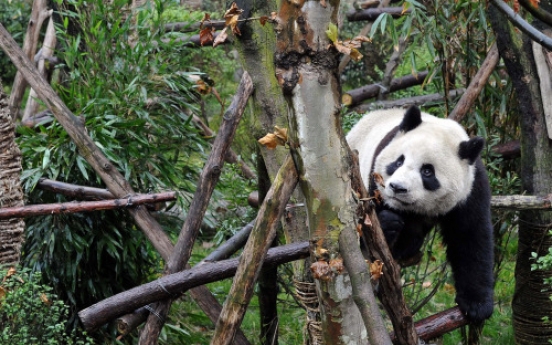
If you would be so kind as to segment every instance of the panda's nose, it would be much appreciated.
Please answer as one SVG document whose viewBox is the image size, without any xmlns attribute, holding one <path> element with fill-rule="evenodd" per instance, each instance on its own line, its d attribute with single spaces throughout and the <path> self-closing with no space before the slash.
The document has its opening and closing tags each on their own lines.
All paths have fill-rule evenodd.
<svg viewBox="0 0 552 345">
<path fill-rule="evenodd" d="M 390 183 L 390 187 L 393 191 L 393 192 L 398 194 L 402 193 L 406 193 L 407 191 L 407 189 L 403 186 L 401 184 L 395 183 Z"/>
</svg>

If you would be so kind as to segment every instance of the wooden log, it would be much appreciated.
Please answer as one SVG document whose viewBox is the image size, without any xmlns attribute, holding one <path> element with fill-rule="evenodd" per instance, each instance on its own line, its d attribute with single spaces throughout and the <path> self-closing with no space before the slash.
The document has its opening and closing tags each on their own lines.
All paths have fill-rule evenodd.
<svg viewBox="0 0 552 345">
<path fill-rule="evenodd" d="M 214 28 L 218 30 L 223 29 L 226 25 L 226 21 L 206 21 L 201 25 L 201 22 L 192 22 L 194 23 L 186 22 L 179 22 L 166 24 L 164 27 L 165 32 L 191 32 L 199 30 L 201 26 L 204 28 Z"/>
<path fill-rule="evenodd" d="M 486 84 L 490 75 L 494 69 L 498 62 L 500 57 L 496 43 L 494 43 L 487 55 L 476 75 L 474 76 L 465 92 L 449 116 L 449 118 L 458 122 L 462 121 L 462 120 L 470 109 L 472 109 L 474 102 L 481 92 L 481 91 Z"/>
<path fill-rule="evenodd" d="M 199 178 L 198 184 L 188 211 L 194 217 L 187 217 L 181 230 L 176 244 L 166 266 L 166 273 L 175 273 L 185 269 L 191 254 L 194 242 L 198 235 L 210 199 L 220 175 L 225 156 L 230 146 L 250 95 L 253 91 L 253 83 L 248 73 L 244 72 L 236 93 L 231 104 L 223 116 L 223 121 L 213 144 L 212 150 Z M 170 308 L 171 300 L 169 299 L 160 303 L 148 319 L 141 333 L 139 345 L 156 344 L 163 325 Z"/>
<path fill-rule="evenodd" d="M 348 91 L 342 95 L 342 103 L 347 106 L 353 106 L 362 102 L 368 99 L 376 97 L 379 93 L 381 87 L 377 84 L 372 84 Z M 425 71 L 417 73 L 417 75 L 409 75 L 397 78 L 392 81 L 390 85 L 390 92 L 392 92 L 413 86 L 422 84 L 429 73 Z"/>
<path fill-rule="evenodd" d="M 44 0 L 35 0 L 33 3 L 31 14 L 28 24 L 23 46 L 24 57 L 25 55 L 30 60 L 35 54 L 42 25 L 45 20 L 50 17 L 53 11 L 48 9 L 48 1 Z M 19 110 L 27 85 L 27 81 L 23 74 L 18 69 L 12 87 L 10 97 L 9 106 L 12 118 L 16 119 L 19 118 Z"/>
<path fill-rule="evenodd" d="M 241 159 L 239 159 L 237 154 L 230 148 L 229 148 L 224 158 L 227 163 L 234 164 L 238 164 L 241 170 L 244 177 L 253 180 L 257 178 L 257 177 L 254 171 Z M 197 115 L 193 115 L 192 120 L 196 125 L 200 127 L 204 136 L 211 137 L 216 135 Z"/>
<path fill-rule="evenodd" d="M 150 303 L 174 297 L 193 287 L 232 277 L 236 272 L 240 258 L 235 258 L 211 263 L 206 263 L 188 270 L 164 276 L 159 279 L 123 292 L 108 298 L 80 311 L 78 315 L 84 327 L 88 331 L 94 330 L 121 315 L 129 313 L 141 307 Z M 309 242 L 302 242 L 273 248 L 269 250 L 262 265 L 277 265 L 307 257 L 309 253 Z"/>
<path fill-rule="evenodd" d="M 512 141 L 494 146 L 493 148 L 492 146 L 492 151 L 496 154 L 507 160 L 509 159 L 513 159 L 518 158 L 521 156 L 521 145 L 519 140 L 512 140 Z"/>
<path fill-rule="evenodd" d="M 462 313 L 458 307 L 453 307 L 442 312 L 435 314 L 416 322 L 415 324 L 415 328 L 419 338 L 427 342 L 460 327 L 468 324 L 468 320 Z M 395 344 L 397 340 L 394 332 L 392 332 L 391 337 Z"/>
<path fill-rule="evenodd" d="M 209 262 L 215 262 L 227 259 L 237 251 L 243 247 L 253 227 L 253 222 L 251 222 L 235 234 L 228 240 L 197 264 L 200 265 Z M 194 288 L 190 289 L 190 295 L 207 315 L 215 325 L 222 309 L 223 308 L 205 286 L 199 286 Z M 117 323 L 118 331 L 124 335 L 135 329 L 146 320 L 149 315 L 150 311 L 154 311 L 158 304 L 154 303 L 136 310 L 117 319 Z M 234 339 L 234 344 L 239 345 L 248 345 L 249 343 L 241 331 L 242 330 L 238 330 Z"/>
<path fill-rule="evenodd" d="M 87 200 L 108 200 L 117 198 L 108 190 L 104 189 L 77 185 L 48 179 L 42 177 L 38 182 L 36 187 L 42 190 L 46 190 L 61 194 L 67 196 Z"/>
<path fill-rule="evenodd" d="M 538 196 L 520 195 L 496 196 L 491 197 L 491 207 L 498 209 L 526 210 L 543 210 L 552 208 L 552 194 L 550 194 L 545 197 Z"/>
<path fill-rule="evenodd" d="M 19 218 L 50 214 L 73 213 L 106 210 L 121 208 L 129 208 L 148 203 L 153 203 L 172 200 L 177 200 L 176 192 L 164 192 L 166 193 L 148 194 L 137 195 L 127 198 L 97 201 L 77 202 L 70 202 L 54 204 L 49 204 L 29 205 L 17 207 L 4 208 L 0 208 L 0 219 Z"/>
<path fill-rule="evenodd" d="M 424 95 L 385 101 L 376 101 L 368 103 L 364 103 L 350 109 L 353 111 L 360 113 L 364 113 L 370 111 L 381 109 L 400 108 L 407 108 L 414 105 L 427 107 L 435 103 L 440 103 L 445 100 L 445 96 L 439 93 Z M 465 89 L 458 89 L 449 91 L 448 97 L 451 98 L 457 97 L 465 92 Z"/>
<path fill-rule="evenodd" d="M 348 21 L 375 21 L 379 15 L 385 13 L 389 14 L 394 18 L 398 18 L 412 11 L 408 10 L 404 11 L 403 7 L 389 7 L 385 8 L 371 8 L 363 10 L 355 10 L 349 11 L 346 15 Z"/>
<path fill-rule="evenodd" d="M 287 203 L 298 182 L 298 174 L 292 158 L 288 157 L 280 169 L 260 208 L 254 227 L 244 249 L 234 281 L 226 299 L 210 345 L 223 344 L 229 344 L 242 321 L 246 309 L 252 296 L 254 287 L 262 266 L 266 264 L 267 251 L 275 238 L 277 226 L 284 212 Z"/>
<path fill-rule="evenodd" d="M 361 239 L 365 244 L 368 251 L 369 259 L 374 263 L 376 259 L 383 263 L 383 273 L 378 281 L 380 287 L 378 295 L 380 300 L 393 324 L 393 328 L 396 333 L 396 341 L 400 344 L 418 344 L 418 336 L 415 330 L 412 315 L 409 309 L 406 305 L 402 291 L 400 267 L 395 261 L 388 246 L 375 211 L 368 202 L 368 193 L 362 181 L 359 168 L 358 155 L 351 151 L 351 185 L 353 190 L 357 192 L 361 199 L 366 201 L 359 203 L 358 215 L 363 220 L 361 223 Z"/>
<path fill-rule="evenodd" d="M 54 19 L 50 16 L 45 35 L 42 47 L 38 54 L 38 61 L 34 61 L 37 63 L 39 72 L 48 79 L 46 75 L 51 74 L 47 71 L 52 71 L 54 67 L 48 67 L 48 65 L 44 62 L 49 59 L 53 56 L 55 47 L 57 42 L 54 25 Z M 39 108 L 39 104 L 37 100 L 37 96 L 35 91 L 31 88 L 27 101 L 22 119 L 24 121 L 37 112 Z"/>
<path fill-rule="evenodd" d="M 239 231 L 234 234 L 233 236 L 203 259 L 198 265 L 203 264 L 209 262 L 214 262 L 226 259 L 228 258 L 244 246 L 253 228 L 255 220 L 249 223 Z"/>
</svg>

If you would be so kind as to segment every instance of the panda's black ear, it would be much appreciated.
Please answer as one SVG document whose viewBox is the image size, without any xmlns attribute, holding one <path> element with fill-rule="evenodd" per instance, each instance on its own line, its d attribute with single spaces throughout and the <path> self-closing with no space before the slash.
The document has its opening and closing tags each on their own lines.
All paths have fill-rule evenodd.
<svg viewBox="0 0 552 345">
<path fill-rule="evenodd" d="M 416 106 L 411 106 L 411 107 L 407 109 L 405 113 L 402 121 L 399 127 L 399 131 L 407 132 L 415 128 L 419 125 L 420 125 L 422 121 L 421 118 L 421 113 L 418 107 Z"/>
<path fill-rule="evenodd" d="M 467 159 L 472 165 L 480 154 L 484 146 L 485 142 L 484 138 L 478 137 L 474 137 L 466 141 L 461 142 L 459 146 L 459 155 L 461 159 Z"/>
</svg>

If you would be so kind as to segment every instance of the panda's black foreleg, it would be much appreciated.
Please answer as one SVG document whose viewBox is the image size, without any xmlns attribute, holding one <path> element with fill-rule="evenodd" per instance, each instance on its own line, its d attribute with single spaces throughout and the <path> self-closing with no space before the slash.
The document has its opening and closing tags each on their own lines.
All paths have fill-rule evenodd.
<svg viewBox="0 0 552 345">
<path fill-rule="evenodd" d="M 405 224 L 403 218 L 399 214 L 394 212 L 390 210 L 384 209 L 378 213 L 378 219 L 387 243 L 390 248 L 392 248 L 402 230 L 403 230 Z"/>
<path fill-rule="evenodd" d="M 447 246 L 447 258 L 452 268 L 457 293 L 456 301 L 462 311 L 471 322 L 478 324 L 490 317 L 493 311 L 493 298 L 494 280 L 493 276 L 494 254 L 494 245 L 490 211 L 490 194 L 487 179 L 481 164 L 477 170 L 472 192 L 467 201 L 450 212 L 441 220 L 443 238 Z"/>
</svg>

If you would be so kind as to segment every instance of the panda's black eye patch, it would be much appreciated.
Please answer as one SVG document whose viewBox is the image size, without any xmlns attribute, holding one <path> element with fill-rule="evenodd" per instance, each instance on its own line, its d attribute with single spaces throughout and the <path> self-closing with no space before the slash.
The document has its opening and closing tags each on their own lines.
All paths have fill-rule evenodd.
<svg viewBox="0 0 552 345">
<path fill-rule="evenodd" d="M 440 184 L 438 180 L 435 175 L 435 170 L 433 165 L 431 164 L 423 164 L 420 170 L 420 172 L 422 179 L 423 185 L 426 190 L 434 191 L 440 188 Z"/>
<path fill-rule="evenodd" d="M 398 159 L 386 166 L 386 172 L 389 176 L 393 175 L 394 172 L 403 165 L 405 159 L 404 155 L 401 155 Z"/>
</svg>

